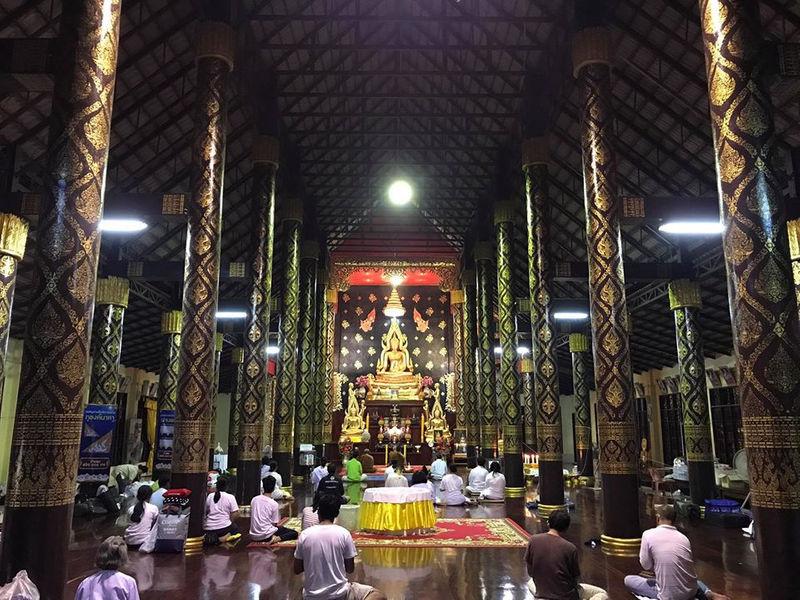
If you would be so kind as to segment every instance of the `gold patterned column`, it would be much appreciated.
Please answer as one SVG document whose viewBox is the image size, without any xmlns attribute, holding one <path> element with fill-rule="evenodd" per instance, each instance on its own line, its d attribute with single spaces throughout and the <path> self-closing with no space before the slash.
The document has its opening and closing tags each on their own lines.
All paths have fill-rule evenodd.
<svg viewBox="0 0 800 600">
<path fill-rule="evenodd" d="M 598 400 L 600 470 L 603 476 L 603 521 L 602 548 L 607 555 L 637 556 L 640 540 L 639 510 L 638 453 L 633 408 L 632 377 L 630 357 L 620 224 L 620 202 L 616 180 L 617 169 L 614 144 L 609 33 L 603 28 L 589 28 L 576 33 L 573 46 L 574 71 L 583 94 L 581 118 L 583 168 L 586 211 L 590 301 L 593 341 L 595 378 Z"/>
<path fill-rule="evenodd" d="M 277 173 L 279 166 L 279 141 L 272 136 L 260 135 L 256 139 L 251 151 L 253 166 L 253 184 L 252 213 L 255 219 L 252 235 L 251 280 L 248 322 L 244 343 L 244 377 L 240 394 L 240 426 L 238 434 L 237 494 L 241 502 L 247 503 L 261 492 L 260 470 L 261 466 L 262 436 L 267 398 L 267 378 L 269 334 L 271 314 L 271 307 L 275 217 L 275 192 Z"/>
<path fill-rule="evenodd" d="M 325 408 L 327 400 L 325 372 L 325 353 L 326 347 L 325 338 L 327 331 L 327 308 L 325 300 L 326 292 L 326 283 L 329 275 L 325 269 L 319 268 L 317 274 L 316 313 L 315 322 L 314 380 L 312 422 L 312 436 L 314 447 L 321 448 L 325 442 L 323 435 L 323 422 L 325 415 Z"/>
<path fill-rule="evenodd" d="M 217 414 L 217 407 L 221 366 L 221 360 L 224 343 L 224 334 L 217 332 L 215 336 L 214 371 L 213 385 L 211 396 L 211 422 L 209 430 L 209 469 L 213 464 L 213 451 L 216 446 L 215 441 Z"/>
<path fill-rule="evenodd" d="M 28 230 L 28 222 L 12 214 L 0 213 L 0 408 L 2 407 L 3 385 L 5 377 L 5 363 L 11 322 L 11 318 L 18 263 L 23 259 Z"/>
<path fill-rule="evenodd" d="M 157 403 L 158 407 L 157 423 L 158 441 L 154 469 L 160 471 L 171 471 L 173 451 L 175 411 L 177 400 L 178 379 L 182 318 L 182 311 L 170 311 L 162 314 L 161 327 L 163 341 Z"/>
<path fill-rule="evenodd" d="M 186 552 L 190 554 L 202 550 L 203 521 L 209 454 L 208 442 L 211 422 L 216 320 L 219 280 L 222 197 L 226 142 L 226 110 L 225 89 L 229 74 L 233 66 L 234 34 L 227 24 L 219 22 L 202 22 L 196 40 L 197 76 L 195 107 L 195 136 L 193 142 L 190 176 L 191 198 L 188 208 L 187 243 L 183 292 L 183 320 L 180 353 L 179 381 L 175 423 L 172 486 L 191 489 L 191 512 Z"/>
<path fill-rule="evenodd" d="M 332 445 L 337 441 L 333 439 L 333 413 L 339 401 L 338 394 L 334 383 L 335 317 L 338 300 L 338 291 L 334 288 L 327 287 L 325 291 L 325 327 L 324 342 L 325 346 L 324 355 L 324 375 L 325 407 L 322 421 L 323 443 Z"/>
<path fill-rule="evenodd" d="M 55 59 L 53 96 L 46 158 L 42 161 L 43 189 L 37 233 L 37 251 L 33 267 L 34 281 L 26 327 L 23 362 L 12 446 L 3 530 L 3 546 L 0 578 L 7 582 L 20 570 L 25 568 L 44 599 L 63 598 L 83 413 L 83 391 L 86 378 L 100 239 L 99 224 L 102 214 L 119 36 L 120 0 L 66 0 L 62 6 Z M 44 544 L 41 532 L 47 532 Z"/>
<path fill-rule="evenodd" d="M 466 416 L 467 438 L 467 455 L 471 457 L 475 456 L 481 443 L 480 432 L 480 418 L 476 355 L 477 350 L 476 343 L 477 336 L 476 327 L 476 275 L 474 271 L 465 270 L 462 275 L 462 280 L 464 284 L 464 303 L 463 316 L 464 320 L 463 339 L 464 352 L 463 357 L 463 405 Z"/>
<path fill-rule="evenodd" d="M 591 430 L 591 425 L 588 353 L 590 349 L 589 338 L 583 333 L 571 333 L 569 337 L 569 350 L 571 354 L 573 387 L 575 403 L 575 430 L 576 464 L 581 478 L 586 478 L 583 483 L 592 483 L 594 476 L 593 448 Z"/>
<path fill-rule="evenodd" d="M 669 283 L 670 309 L 674 312 L 679 373 L 680 377 L 680 391 L 683 403 L 683 431 L 689 474 L 690 494 L 693 502 L 703 508 L 705 500 L 717 497 L 707 391 L 702 339 L 698 323 L 699 312 L 702 305 L 699 286 L 696 282 L 685 280 L 676 280 Z"/>
<path fill-rule="evenodd" d="M 800 219 L 795 219 L 787 223 L 789 243 L 789 249 L 795 293 L 797 300 L 799 310 L 800 308 Z"/>
<path fill-rule="evenodd" d="M 769 67 L 760 22 L 759 3 L 754 0 L 699 0 L 700 16 L 705 56 L 723 232 L 723 248 L 726 263 L 735 352 L 740 380 L 738 387 L 754 517 L 758 533 L 756 540 L 762 598 L 790 598 L 800 596 L 800 586 L 796 573 L 800 558 L 800 425 L 800 328 L 787 240 L 786 211 L 767 74 Z"/>
<path fill-rule="evenodd" d="M 475 249 L 475 259 L 477 267 L 477 290 L 478 298 L 477 307 L 478 325 L 477 329 L 478 341 L 478 383 L 480 390 L 480 408 L 481 454 L 490 460 L 496 456 L 498 427 L 496 408 L 496 365 L 494 352 L 493 311 L 493 301 L 492 282 L 494 278 L 492 262 L 494 254 L 491 242 L 479 242 Z"/>
<path fill-rule="evenodd" d="M 548 150 L 546 137 L 528 138 L 522 146 L 522 167 L 525 175 L 530 305 L 531 309 L 533 376 L 534 405 L 536 410 L 537 449 L 539 454 L 539 518 L 545 518 L 554 510 L 564 507 L 563 448 L 558 372 L 555 345 L 555 332 L 552 317 L 552 278 L 549 241 L 550 203 L 548 195 Z"/>
<path fill-rule="evenodd" d="M 289 481 L 293 466 L 293 454 L 295 446 L 294 427 L 294 409 L 297 396 L 297 358 L 299 310 L 299 279 L 301 235 L 303 216 L 303 205 L 298 199 L 292 199 L 287 202 L 284 212 L 283 236 L 284 244 L 284 294 L 282 306 L 280 353 L 279 358 L 276 393 L 274 404 L 274 455 L 282 475 Z"/>
<path fill-rule="evenodd" d="M 295 440 L 294 447 L 298 448 L 300 444 L 313 444 L 313 416 L 316 378 L 314 370 L 315 360 L 315 322 L 316 278 L 319 255 L 319 245 L 316 241 L 306 240 L 301 244 L 300 278 L 300 294 L 299 345 L 298 391 L 295 412 Z M 295 475 L 300 475 L 303 469 L 296 459 L 295 464 Z"/>
<path fill-rule="evenodd" d="M 520 400 L 523 416 L 523 438 L 526 445 L 535 449 L 537 444 L 536 433 L 536 412 L 534 402 L 533 378 L 534 366 L 533 359 L 527 358 L 523 358 L 519 360 L 518 367 L 520 375 Z"/>
<path fill-rule="evenodd" d="M 500 382 L 498 408 L 503 429 L 503 443 L 504 470 L 507 484 L 506 495 L 510 497 L 519 497 L 524 495 L 524 479 L 522 463 L 522 429 L 520 404 L 517 392 L 518 388 L 517 373 L 515 367 L 517 359 L 516 344 L 516 332 L 514 314 L 514 297 L 512 289 L 512 261 L 514 205 L 506 202 L 495 205 L 494 221 L 497 241 L 497 281 L 499 341 L 501 349 L 499 378 Z"/>
<path fill-rule="evenodd" d="M 230 397 L 228 441 L 228 465 L 238 465 L 239 455 L 239 434 L 241 419 L 243 399 L 245 370 L 244 365 L 244 348 L 240 347 L 232 348 L 231 357 L 231 363 L 234 368 L 234 375 Z M 237 469 L 237 484 L 242 472 Z M 246 503 L 247 499 L 240 497 L 240 501 Z"/>
<path fill-rule="evenodd" d="M 448 390 L 448 395 L 452 395 L 452 402 L 456 410 L 456 428 L 463 434 L 466 429 L 466 416 L 463 404 L 463 398 L 465 383 L 463 377 L 463 359 L 464 349 L 463 345 L 464 313 L 464 305 L 465 295 L 463 289 L 450 290 L 451 311 L 453 322 L 453 361 L 455 377 L 455 390 Z"/>
</svg>

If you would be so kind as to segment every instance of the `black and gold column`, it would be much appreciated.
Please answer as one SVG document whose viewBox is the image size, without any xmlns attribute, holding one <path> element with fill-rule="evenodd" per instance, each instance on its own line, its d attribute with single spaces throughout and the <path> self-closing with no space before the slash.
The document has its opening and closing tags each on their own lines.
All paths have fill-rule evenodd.
<svg viewBox="0 0 800 600">
<path fill-rule="evenodd" d="M 787 241 L 786 210 L 777 152 L 771 99 L 766 77 L 770 68 L 760 23 L 759 3 L 754 0 L 703 0 L 699 2 L 707 74 L 723 233 L 723 246 L 727 269 L 735 353 L 740 376 L 739 395 L 753 511 L 757 530 L 756 542 L 762 598 L 788 598 L 800 596 L 797 567 L 800 562 L 800 428 L 800 329 Z"/>
<path fill-rule="evenodd" d="M 213 454 L 215 446 L 215 441 L 217 414 L 217 406 L 218 400 L 222 353 L 224 345 L 224 335 L 218 331 L 215 336 L 214 371 L 213 385 L 211 395 L 211 421 L 209 429 L 209 468 L 213 467 Z"/>
<path fill-rule="evenodd" d="M 315 313 L 317 264 L 319 259 L 319 246 L 316 241 L 306 240 L 301 244 L 300 277 L 300 295 L 299 342 L 298 390 L 295 412 L 295 421 L 294 446 L 295 450 L 302 444 L 313 444 L 313 423 L 314 401 L 316 396 L 315 355 Z M 299 452 L 296 452 L 295 472 L 298 476 L 303 472 L 299 462 Z"/>
<path fill-rule="evenodd" d="M 501 349 L 499 377 L 500 377 L 498 408 L 503 429 L 503 448 L 504 468 L 507 485 L 505 494 L 509 497 L 521 497 L 525 493 L 522 460 L 522 426 L 516 367 L 517 356 L 516 345 L 516 332 L 514 314 L 514 296 L 512 290 L 512 260 L 514 207 L 512 203 L 501 203 L 495 206 L 494 218 L 497 242 L 497 272 L 498 322 L 499 340 Z"/>
<path fill-rule="evenodd" d="M 22 258 L 24 253 L 28 230 L 28 222 L 14 215 L 0 213 L 0 406 L 2 406 L 3 386 L 5 375 L 5 365 L 8 341 L 10 331 L 11 317 L 18 265 Z"/>
<path fill-rule="evenodd" d="M 463 289 L 450 290 L 451 311 L 453 322 L 453 360 L 455 379 L 455 390 L 448 390 L 448 395 L 456 409 L 456 429 L 463 435 L 466 429 L 466 416 L 463 404 L 463 396 L 465 387 L 463 367 L 464 348 L 463 344 L 464 320 L 464 305 L 465 295 Z"/>
<path fill-rule="evenodd" d="M 335 388 L 334 383 L 335 358 L 334 354 L 335 346 L 335 317 L 338 300 L 338 293 L 335 288 L 325 287 L 324 354 L 324 412 L 322 418 L 322 436 L 324 444 L 333 444 L 337 441 L 333 439 L 333 412 L 339 398 L 337 396 L 338 392 Z"/>
<path fill-rule="evenodd" d="M 550 204 L 548 194 L 548 156 L 547 139 L 541 137 L 525 140 L 522 150 L 522 166 L 525 177 L 528 248 L 529 286 L 531 311 L 534 403 L 536 413 L 537 449 L 539 456 L 539 517 L 546 517 L 554 510 L 564 507 L 563 452 L 559 384 L 555 346 L 555 334 L 552 316 L 552 278 L 549 241 Z"/>
<path fill-rule="evenodd" d="M 493 286 L 494 272 L 492 263 L 494 254 L 491 242 L 479 242 L 475 249 L 475 258 L 477 269 L 477 289 L 478 299 L 477 303 L 478 369 L 478 382 L 480 390 L 480 401 L 479 405 L 480 415 L 481 455 L 489 459 L 494 458 L 497 450 L 498 428 L 496 406 L 496 364 L 494 352 Z"/>
<path fill-rule="evenodd" d="M 327 397 L 325 386 L 325 352 L 326 348 L 325 339 L 327 331 L 327 308 L 325 300 L 326 292 L 326 287 L 325 283 L 328 279 L 327 271 L 323 269 L 318 269 L 317 278 L 315 329 L 314 368 L 313 412 L 312 433 L 313 444 L 317 448 L 321 448 L 325 442 L 323 435 L 323 422 Z"/>
<path fill-rule="evenodd" d="M 609 33 L 604 28 L 596 27 L 576 32 L 573 48 L 574 71 L 583 93 L 581 117 L 583 166 L 589 272 L 589 281 L 595 376 L 598 403 L 600 470 L 603 476 L 603 533 L 601 537 L 603 551 L 609 555 L 637 556 L 640 542 L 638 463 L 638 449 L 633 408 L 632 382 L 620 224 L 620 202 L 616 180 L 617 168 L 614 147 Z"/>
<path fill-rule="evenodd" d="M 282 308 L 280 350 L 278 369 L 278 378 L 274 403 L 274 455 L 284 481 L 289 481 L 293 466 L 294 438 L 294 411 L 297 394 L 297 358 L 299 313 L 301 233 L 303 217 L 303 205 L 298 199 L 291 199 L 284 208 L 283 222 L 284 258 L 284 294 Z"/>
<path fill-rule="evenodd" d="M 589 340 L 585 334 L 572 332 L 569 336 L 569 350 L 571 354 L 573 384 L 575 408 L 575 432 L 576 462 L 579 474 L 584 483 L 593 483 L 594 474 L 593 449 L 591 430 L 591 418 L 589 394 L 589 376 L 588 353 L 590 349 Z"/>
<path fill-rule="evenodd" d="M 680 391 L 683 403 L 683 432 L 689 476 L 690 494 L 693 502 L 703 508 L 705 500 L 717 497 L 711 432 L 702 339 L 698 323 L 699 311 L 702 305 L 699 286 L 695 282 L 686 280 L 676 280 L 669 283 L 669 293 L 670 309 L 674 311 L 680 385 Z"/>
<path fill-rule="evenodd" d="M 117 405 L 119 371 L 122 343 L 124 314 L 129 301 L 129 283 L 126 279 L 115 277 L 98 279 L 95 297 L 95 314 L 93 335 L 94 339 L 94 353 L 89 394 L 89 404 Z"/>
<path fill-rule="evenodd" d="M 163 337 L 158 394 L 157 437 L 158 441 L 154 469 L 158 471 L 171 471 L 173 451 L 175 412 L 177 401 L 178 380 L 182 319 L 182 311 L 170 311 L 162 314 L 161 331 Z"/>
<path fill-rule="evenodd" d="M 468 457 L 476 456 L 477 450 L 481 443 L 480 430 L 481 421 L 480 416 L 476 356 L 477 349 L 476 342 L 477 337 L 476 324 L 476 277 L 474 271 L 464 271 L 462 275 L 464 286 L 464 320 L 463 343 L 464 348 L 463 359 L 463 406 L 466 416 L 467 435 L 466 440 Z"/>
<path fill-rule="evenodd" d="M 0 578 L 8 582 L 20 569 L 25 569 L 46 600 L 62 598 L 66 579 L 67 559 L 83 414 L 83 392 L 86 375 L 100 240 L 99 224 L 102 214 L 119 36 L 120 0 L 68 0 L 63 3 L 55 57 L 54 84 L 47 153 L 43 166 L 43 191 L 37 235 L 38 249 L 33 267 L 35 281 L 28 313 L 20 387 L 11 452 L 3 531 L 3 545 Z"/>
<path fill-rule="evenodd" d="M 262 445 L 262 434 L 267 400 L 268 376 L 267 372 L 272 286 L 275 216 L 275 193 L 276 179 L 279 162 L 279 144 L 276 138 L 260 134 L 256 139 L 251 152 L 253 167 L 253 188 L 252 209 L 255 220 L 252 237 L 251 276 L 250 301 L 246 334 L 244 338 L 244 372 L 239 401 L 240 424 L 238 441 L 237 494 L 242 502 L 247 502 L 261 492 L 260 474 Z"/>
<path fill-rule="evenodd" d="M 222 197 L 226 142 L 226 111 L 225 88 L 233 63 L 234 38 L 230 26 L 220 22 L 203 22 L 200 27 L 196 40 L 197 74 L 195 109 L 195 136 L 193 142 L 190 176 L 191 198 L 188 208 L 187 242 L 183 294 L 183 319 L 179 365 L 179 378 L 172 466 L 172 486 L 191 489 L 191 512 L 188 537 L 185 547 L 187 554 L 202 550 L 203 522 L 209 454 L 208 445 L 212 412 L 212 393 L 214 382 L 215 333 L 219 280 Z"/>
<path fill-rule="evenodd" d="M 536 412 L 534 402 L 534 384 L 533 380 L 534 366 L 534 361 L 530 358 L 523 358 L 519 360 L 518 367 L 520 375 L 520 403 L 523 416 L 523 439 L 526 445 L 534 449 L 537 447 L 536 430 Z"/>
<path fill-rule="evenodd" d="M 232 349 L 231 356 L 231 363 L 234 368 L 234 374 L 230 396 L 228 442 L 228 463 L 231 467 L 238 464 L 239 456 L 239 437 L 242 409 L 242 401 L 244 389 L 244 379 L 245 375 L 244 360 L 244 347 L 237 347 Z M 237 486 L 241 476 L 237 465 Z M 247 499 L 239 497 L 240 502 L 247 502 Z"/>
</svg>

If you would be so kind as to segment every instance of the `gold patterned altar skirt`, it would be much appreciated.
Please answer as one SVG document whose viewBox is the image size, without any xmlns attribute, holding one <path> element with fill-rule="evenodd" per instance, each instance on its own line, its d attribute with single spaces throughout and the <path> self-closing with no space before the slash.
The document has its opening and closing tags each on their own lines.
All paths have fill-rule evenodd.
<svg viewBox="0 0 800 600">
<path fill-rule="evenodd" d="M 362 502 L 360 508 L 359 529 L 366 532 L 400 535 L 427 531 L 434 528 L 436 519 L 432 500 L 424 500 L 414 502 L 400 503 Z"/>
</svg>

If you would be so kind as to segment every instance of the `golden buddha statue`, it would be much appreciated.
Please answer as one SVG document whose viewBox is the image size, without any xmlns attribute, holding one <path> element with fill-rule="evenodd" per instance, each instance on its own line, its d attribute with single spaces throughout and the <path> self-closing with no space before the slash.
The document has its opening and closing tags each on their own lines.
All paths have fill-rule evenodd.
<svg viewBox="0 0 800 600">
<path fill-rule="evenodd" d="M 434 390 L 434 398 L 430 411 L 426 400 L 424 404 L 425 428 L 424 436 L 429 445 L 432 445 L 434 440 L 440 436 L 447 441 L 451 436 L 441 401 L 440 384 L 436 383 Z"/>
<path fill-rule="evenodd" d="M 342 436 L 347 438 L 354 442 L 361 442 L 363 433 L 366 427 L 364 417 L 366 410 L 366 406 L 361 406 L 355 395 L 354 385 L 350 383 L 348 389 L 348 404 L 342 427 Z"/>
<path fill-rule="evenodd" d="M 397 320 L 393 318 L 388 331 L 382 336 L 381 341 L 382 350 L 376 366 L 376 375 L 369 375 L 369 400 L 396 401 L 409 401 L 418 400 L 419 376 L 414 374 L 414 365 L 408 347 L 408 339 L 403 333 Z"/>
</svg>

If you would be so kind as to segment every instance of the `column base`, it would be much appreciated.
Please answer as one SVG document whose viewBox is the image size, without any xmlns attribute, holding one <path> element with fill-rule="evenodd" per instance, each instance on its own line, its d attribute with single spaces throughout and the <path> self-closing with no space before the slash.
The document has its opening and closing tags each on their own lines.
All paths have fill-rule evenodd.
<svg viewBox="0 0 800 600">
<path fill-rule="evenodd" d="M 278 472 L 281 474 L 284 481 L 290 481 L 293 473 L 293 456 L 291 452 L 275 452 L 273 456 L 278 465 Z"/>
<path fill-rule="evenodd" d="M 608 556 L 623 557 L 638 557 L 641 543 L 641 538 L 616 538 L 601 534 L 601 547 L 603 554 Z"/>
<path fill-rule="evenodd" d="M 564 488 L 563 465 L 562 461 L 548 460 L 543 460 L 540 456 L 539 465 L 539 478 L 538 489 L 539 501 L 546 506 L 560 506 L 564 504 Z"/>
<path fill-rule="evenodd" d="M 504 453 L 503 457 L 505 478 L 507 483 L 507 487 L 525 489 L 525 481 L 523 469 L 522 456 L 519 451 L 514 453 Z"/>
<path fill-rule="evenodd" d="M 526 487 L 506 487 L 505 494 L 506 498 L 521 498 L 525 496 L 526 492 Z"/>
<path fill-rule="evenodd" d="M 261 465 L 260 460 L 241 460 L 237 466 L 237 476 L 236 495 L 240 505 L 249 502 L 254 497 L 262 494 L 262 484 L 260 479 Z"/>
<path fill-rule="evenodd" d="M 495 456 L 494 448 L 490 447 L 482 447 L 481 450 L 481 456 L 489 460 L 494 460 Z"/>
<path fill-rule="evenodd" d="M 539 503 L 537 507 L 538 516 L 540 519 L 544 519 L 548 518 L 551 513 L 557 510 L 563 509 L 567 509 L 567 504 L 553 505 L 548 505 Z"/>
<path fill-rule="evenodd" d="M 200 554 L 203 552 L 204 536 L 200 536 L 198 537 L 188 537 L 185 542 L 184 547 L 184 554 L 188 556 Z"/>
<path fill-rule="evenodd" d="M 202 540 L 204 535 L 204 529 L 203 524 L 207 494 L 207 482 L 208 476 L 207 472 L 193 473 L 177 473 L 173 472 L 171 483 L 174 488 L 185 488 L 191 490 L 190 503 L 190 509 L 188 539 L 198 538 Z"/>
</svg>

